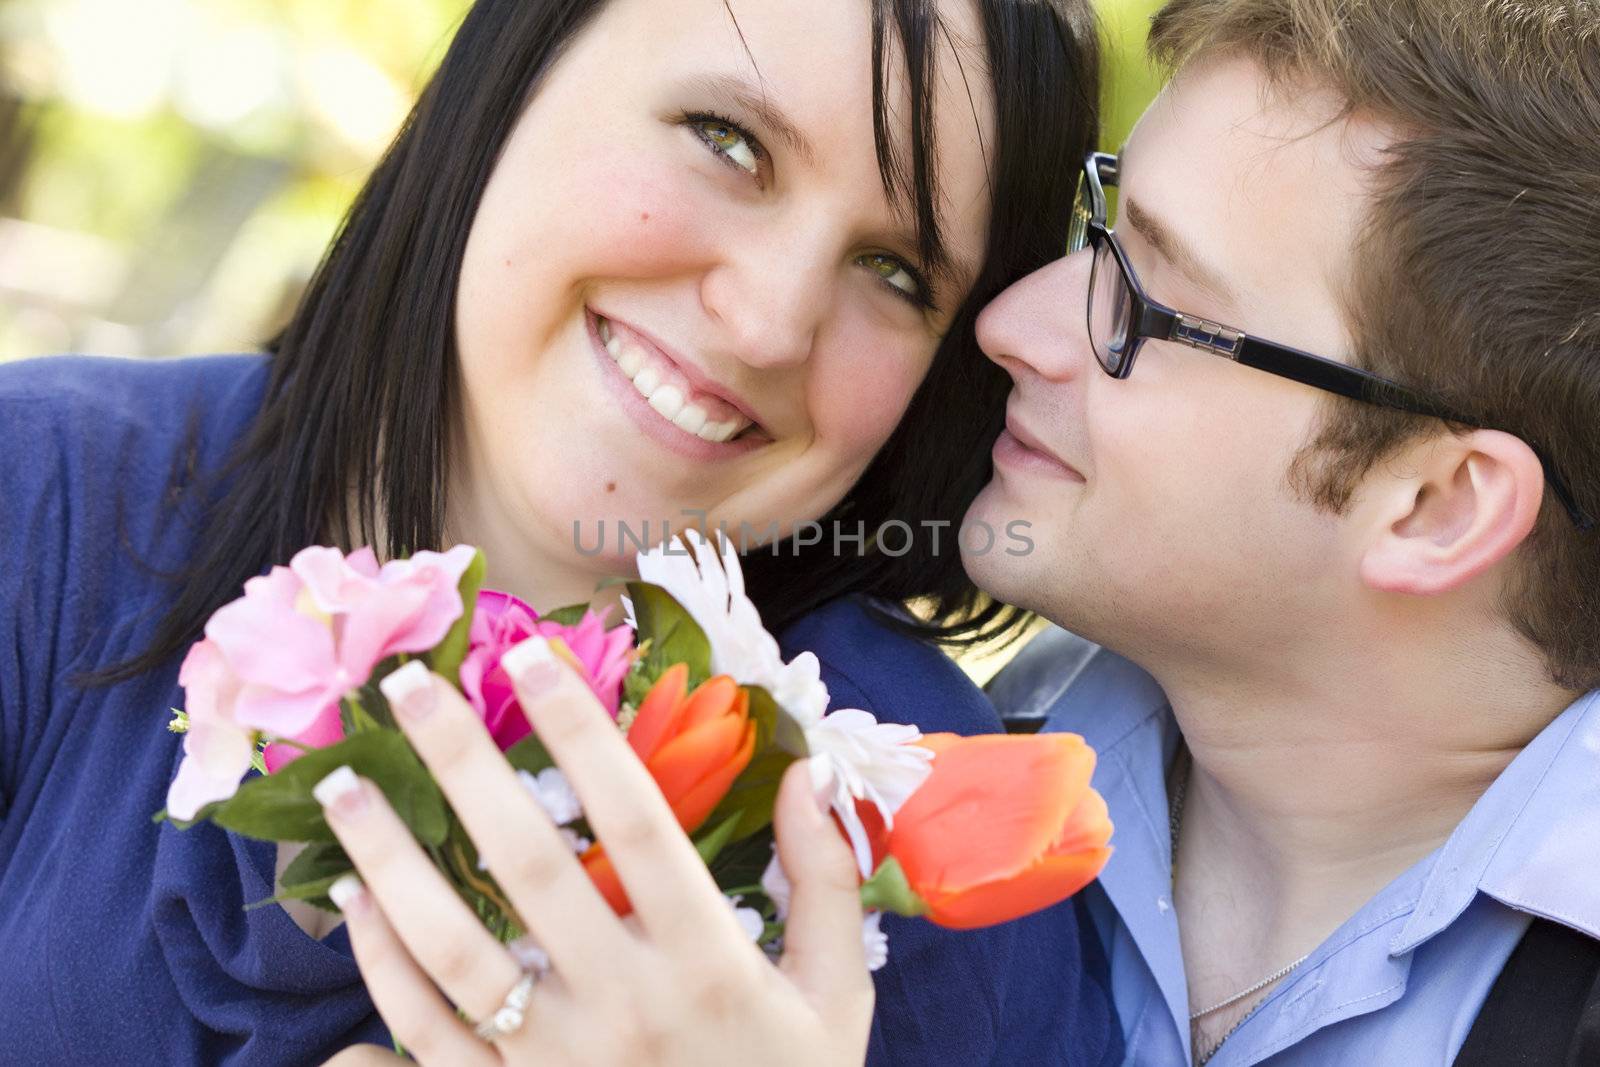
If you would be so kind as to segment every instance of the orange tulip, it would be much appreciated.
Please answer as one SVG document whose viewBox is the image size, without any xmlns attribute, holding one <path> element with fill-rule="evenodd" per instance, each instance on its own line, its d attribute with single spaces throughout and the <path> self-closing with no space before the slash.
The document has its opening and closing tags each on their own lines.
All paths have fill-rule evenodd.
<svg viewBox="0 0 1600 1067">
<path fill-rule="evenodd" d="M 687 666 L 679 663 L 663 673 L 646 696 L 626 736 L 630 745 L 652 775 L 685 833 L 692 833 L 704 823 L 751 760 L 757 731 L 749 716 L 749 695 L 729 676 L 716 676 L 687 694 Z M 586 850 L 581 860 L 598 889 L 619 915 L 627 915 L 632 908 L 601 843 Z"/>
<path fill-rule="evenodd" d="M 949 929 L 970 929 L 1001 923 L 1044 909 L 1068 897 L 1097 877 L 1110 855 L 1111 824 L 1105 802 L 1089 785 L 1096 753 L 1077 734 L 1055 733 L 1026 736 L 987 735 L 961 738 L 950 734 L 925 735 L 921 743 L 936 753 L 929 777 L 894 816 L 892 829 L 878 832 L 874 856 L 889 856 L 869 883 L 866 896 L 871 901 L 876 888 L 911 892 L 910 909 Z"/>
</svg>

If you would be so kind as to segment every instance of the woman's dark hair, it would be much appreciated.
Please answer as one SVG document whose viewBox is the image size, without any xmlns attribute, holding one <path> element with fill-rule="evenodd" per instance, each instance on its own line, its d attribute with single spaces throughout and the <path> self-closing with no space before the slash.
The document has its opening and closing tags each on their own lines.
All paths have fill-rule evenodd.
<svg viewBox="0 0 1600 1067">
<path fill-rule="evenodd" d="M 489 176 L 525 105 L 564 47 L 603 8 L 605 0 L 478 0 L 465 16 L 443 63 L 356 201 L 287 328 L 267 347 L 274 354 L 263 409 L 218 476 L 219 489 L 201 519 L 198 554 L 177 579 L 178 592 L 144 653 L 91 679 L 113 683 L 165 663 L 194 640 L 212 611 L 237 596 L 244 581 L 312 543 L 361 544 L 381 529 L 389 555 L 440 547 L 446 512 L 445 486 L 458 377 L 453 311 L 466 241 Z M 989 447 L 1000 430 L 1009 380 L 977 350 L 972 331 L 978 310 L 1010 282 L 1063 253 L 1076 169 L 1096 134 L 1097 51 L 1087 0 L 974 0 L 982 21 L 998 116 L 991 166 L 992 220 L 984 266 L 898 428 L 847 496 L 821 523 L 871 530 L 899 518 L 919 531 L 908 553 L 837 554 L 830 537 L 814 547 L 753 548 L 746 556 L 749 592 L 774 632 L 831 599 L 856 592 L 890 600 L 927 599 L 933 622 L 909 625 L 929 636 L 958 642 L 991 635 L 1017 621 L 1017 612 L 985 600 L 965 575 L 953 545 L 965 508 L 989 477 Z M 881 174 L 892 197 L 915 218 L 925 261 L 939 263 L 944 247 L 937 227 L 933 122 L 934 56 L 945 33 L 934 0 L 870 0 L 873 15 L 874 123 Z M 902 47 L 911 100 L 909 161 L 895 150 L 885 90 L 891 33 Z M 945 522 L 938 554 L 920 523 Z"/>
</svg>

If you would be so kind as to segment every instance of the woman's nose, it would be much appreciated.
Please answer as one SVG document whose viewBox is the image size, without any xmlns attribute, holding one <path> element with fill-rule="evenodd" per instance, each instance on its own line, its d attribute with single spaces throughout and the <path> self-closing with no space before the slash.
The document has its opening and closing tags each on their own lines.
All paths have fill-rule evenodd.
<svg viewBox="0 0 1600 1067">
<path fill-rule="evenodd" d="M 837 255 L 820 240 L 766 239 L 752 236 L 739 243 L 743 246 L 706 273 L 702 282 L 702 301 L 709 315 L 726 331 L 728 343 L 736 349 L 732 354 L 750 366 L 774 368 L 802 364 L 811 354 L 821 323 L 835 299 L 834 284 L 837 274 Z"/>
<path fill-rule="evenodd" d="M 979 315 L 975 332 L 983 353 L 1014 375 L 1020 365 L 1049 380 L 1066 380 L 1079 374 L 1094 360 L 1087 328 L 1087 304 L 1093 253 L 1088 249 L 1057 259 L 1021 279 L 1002 292 Z"/>
</svg>

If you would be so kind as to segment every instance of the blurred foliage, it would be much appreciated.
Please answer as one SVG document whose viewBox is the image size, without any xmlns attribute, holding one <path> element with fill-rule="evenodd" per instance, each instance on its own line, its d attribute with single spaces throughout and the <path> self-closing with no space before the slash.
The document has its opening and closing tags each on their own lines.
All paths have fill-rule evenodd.
<svg viewBox="0 0 1600 1067">
<path fill-rule="evenodd" d="M 254 348 L 280 324 L 338 225 L 341 215 L 441 56 L 466 0 L 0 0 L 0 360 L 63 350 L 133 355 Z"/>
<path fill-rule="evenodd" d="M 0 360 L 61 351 L 148 355 L 254 349 L 281 325 L 368 171 L 399 126 L 416 93 L 439 60 L 470 0 L 0 0 Z M 1115 148 L 1158 85 L 1141 54 L 1146 20 L 1156 0 L 1100 0 L 1108 48 L 1106 147 Z"/>
<path fill-rule="evenodd" d="M 1150 17 L 1161 7 L 1162 0 L 1100 0 L 1097 4 L 1105 53 L 1105 75 L 1101 92 L 1102 114 L 1101 149 L 1110 152 L 1118 151 L 1138 118 L 1162 86 L 1165 77 L 1145 57 L 1145 46 Z"/>
</svg>

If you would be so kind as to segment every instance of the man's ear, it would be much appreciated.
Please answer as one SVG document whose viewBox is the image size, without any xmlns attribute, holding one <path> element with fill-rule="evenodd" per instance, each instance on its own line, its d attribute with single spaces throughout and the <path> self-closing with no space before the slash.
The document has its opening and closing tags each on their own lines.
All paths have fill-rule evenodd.
<svg viewBox="0 0 1600 1067">
<path fill-rule="evenodd" d="M 1376 590 L 1417 595 L 1441 594 L 1460 588 L 1505 559 L 1529 534 L 1539 514 L 1544 485 L 1543 470 L 1537 455 L 1520 439 L 1500 431 L 1478 430 L 1462 435 L 1442 434 L 1374 467 L 1362 489 L 1363 509 L 1374 517 L 1374 537 L 1361 558 L 1360 573 L 1365 584 Z"/>
</svg>

